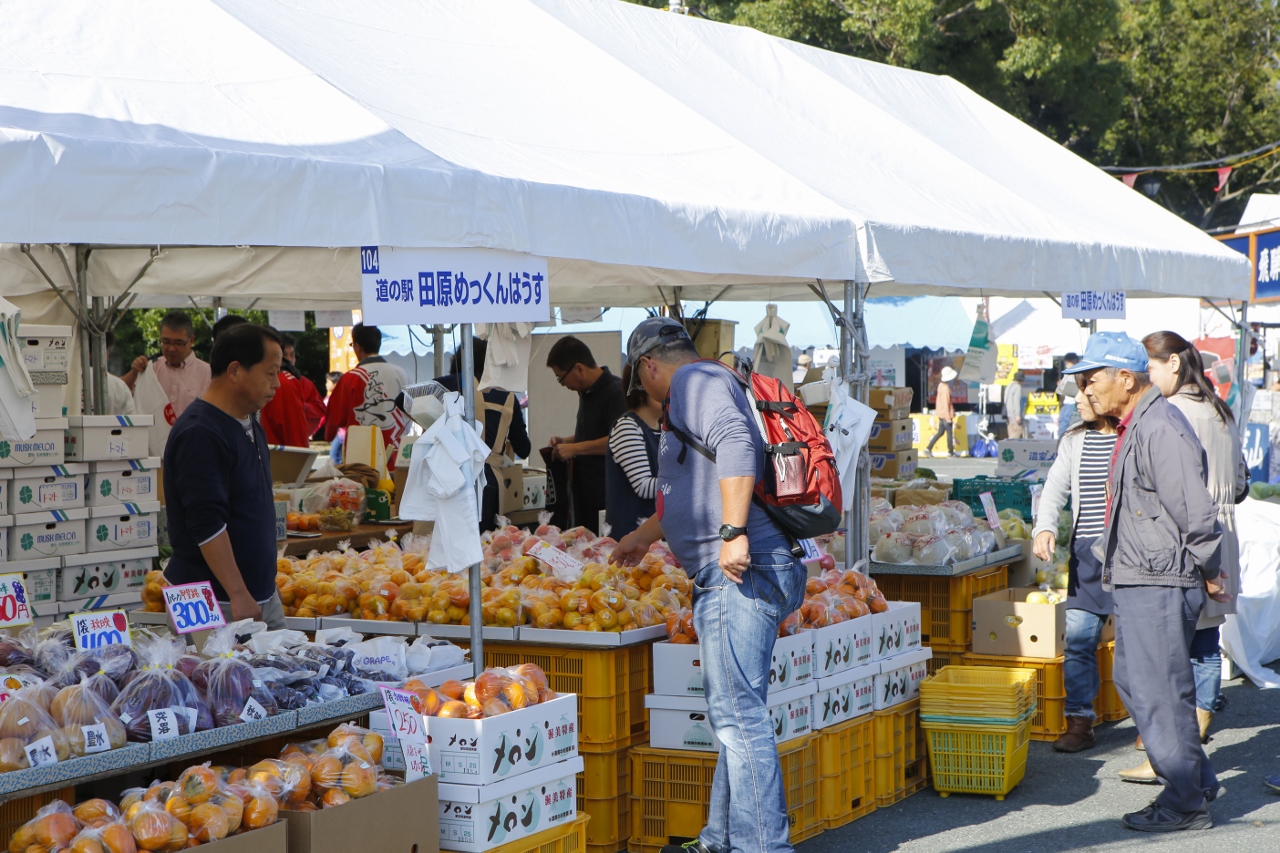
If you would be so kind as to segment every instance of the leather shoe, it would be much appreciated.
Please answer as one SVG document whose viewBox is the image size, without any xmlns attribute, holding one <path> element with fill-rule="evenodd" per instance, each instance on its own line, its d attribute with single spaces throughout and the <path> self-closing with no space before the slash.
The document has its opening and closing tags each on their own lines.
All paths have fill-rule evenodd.
<svg viewBox="0 0 1280 853">
<path fill-rule="evenodd" d="M 1186 830 L 1202 830 L 1212 828 L 1213 820 L 1207 808 L 1188 813 L 1176 812 L 1154 803 L 1140 811 L 1124 815 L 1123 822 L 1126 827 L 1139 831 L 1154 832 L 1168 832 Z"/>
<path fill-rule="evenodd" d="M 1136 739 L 1135 744 L 1135 749 L 1141 751 L 1145 751 L 1145 746 L 1141 735 L 1139 734 Z"/>
<path fill-rule="evenodd" d="M 1057 751 L 1067 753 L 1075 753 L 1093 747 L 1095 742 L 1091 719 L 1081 716 L 1068 716 L 1066 720 L 1067 724 L 1067 730 L 1053 742 L 1052 746 Z"/>
<path fill-rule="evenodd" d="M 1264 784 L 1274 792 L 1280 793 L 1280 774 L 1264 777 Z"/>
<path fill-rule="evenodd" d="M 1206 744 L 1210 741 L 1209 731 L 1214 715 L 1214 711 L 1207 711 L 1197 708 L 1196 713 L 1200 736 L 1202 744 Z"/>
<path fill-rule="evenodd" d="M 1150 761 L 1144 761 L 1142 765 L 1119 772 L 1119 778 L 1123 781 L 1144 784 L 1157 784 L 1159 780 L 1156 775 Z"/>
</svg>

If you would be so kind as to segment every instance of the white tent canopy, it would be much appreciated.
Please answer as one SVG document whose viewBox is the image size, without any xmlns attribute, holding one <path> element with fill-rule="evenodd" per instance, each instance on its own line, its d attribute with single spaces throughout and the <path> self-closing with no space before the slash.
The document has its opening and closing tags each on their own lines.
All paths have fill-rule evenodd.
<svg viewBox="0 0 1280 853">
<path fill-rule="evenodd" d="M 367 0 L 355 7 L 340 0 L 73 0 L 53 5 L 15 0 L 0 36 L 0 241 L 167 247 L 135 287 L 141 295 L 219 297 L 228 305 L 339 307 L 359 303 L 355 246 L 488 246 L 550 257 L 553 302 L 563 305 L 651 305 L 676 299 L 807 299 L 814 278 L 872 282 L 871 294 L 994 292 L 1027 295 L 1093 287 L 1147 294 L 1247 296 L 1249 262 L 947 78 L 904 71 L 729 27 L 609 0 Z M 94 251 L 88 274 L 93 294 L 119 294 L 148 260 L 147 250 Z M 17 294 L 45 286 L 14 246 L 0 248 L 0 289 Z"/>
</svg>

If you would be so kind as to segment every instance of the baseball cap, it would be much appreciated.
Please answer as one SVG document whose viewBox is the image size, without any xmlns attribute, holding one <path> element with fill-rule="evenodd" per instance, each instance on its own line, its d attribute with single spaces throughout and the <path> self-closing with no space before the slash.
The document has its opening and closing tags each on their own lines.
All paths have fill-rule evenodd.
<svg viewBox="0 0 1280 853">
<path fill-rule="evenodd" d="M 638 324 L 629 337 L 627 347 L 627 360 L 632 369 L 630 386 L 628 392 L 640 386 L 637 366 L 639 359 L 660 345 L 676 339 L 682 339 L 692 342 L 682 323 L 668 317 L 650 317 Z"/>
<path fill-rule="evenodd" d="M 1147 372 L 1149 363 L 1147 351 L 1143 345 L 1121 332 L 1098 332 L 1089 337 L 1084 354 L 1078 363 L 1064 369 L 1063 373 L 1068 375 L 1080 373 L 1104 367 L 1123 369 L 1135 372 Z"/>
</svg>

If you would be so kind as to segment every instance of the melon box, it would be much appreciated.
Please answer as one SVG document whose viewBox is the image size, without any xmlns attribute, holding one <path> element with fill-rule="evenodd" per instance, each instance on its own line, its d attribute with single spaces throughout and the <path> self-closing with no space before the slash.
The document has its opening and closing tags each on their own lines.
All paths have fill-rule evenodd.
<svg viewBox="0 0 1280 853">
<path fill-rule="evenodd" d="M 87 494 L 87 500 L 89 507 L 158 500 L 160 488 L 159 482 L 161 459 L 157 457 L 111 461 L 99 461 L 90 463 L 90 473 Z"/>
<path fill-rule="evenodd" d="M 157 518 L 160 511 L 159 501 L 142 503 L 128 503 L 93 507 L 90 511 L 90 518 L 88 523 L 87 552 L 99 552 L 147 547 L 157 545 Z"/>
<path fill-rule="evenodd" d="M 15 517 L 9 533 L 9 560 L 14 561 L 37 559 L 84 553 L 86 548 L 85 535 L 88 510 L 84 508 L 65 510 L 56 510 L 22 514 Z"/>
<path fill-rule="evenodd" d="M 880 674 L 881 664 L 876 662 L 844 671 L 834 676 L 817 680 L 813 714 L 813 729 L 818 730 L 830 727 L 872 712 L 874 708 L 874 696 L 875 678 Z"/>
<path fill-rule="evenodd" d="M 484 785 L 520 775 L 578 755 L 578 703 L 576 694 L 560 694 L 556 699 L 496 716 L 479 719 L 426 717 L 430 764 L 441 782 Z"/>
<path fill-rule="evenodd" d="M 584 758 L 578 756 L 512 778 L 485 785 L 440 783 L 438 793 L 440 847 L 463 853 L 485 853 L 542 831 L 572 822 L 577 817 L 577 774 L 584 770 Z"/>
<path fill-rule="evenodd" d="M 51 510 L 80 508 L 85 505 L 84 477 L 90 472 L 87 464 L 72 464 L 40 466 L 13 472 L 14 476 L 10 486 L 11 509 L 14 514 Z"/>
<path fill-rule="evenodd" d="M 673 696 L 650 694 L 645 697 L 645 707 L 649 710 L 650 724 L 650 746 L 660 749 L 690 750 L 718 752 L 721 744 L 711 728 L 706 699 L 693 696 Z M 779 744 L 809 734 L 812 729 L 812 699 L 816 688 L 813 680 L 795 687 L 769 693 L 767 703 L 775 740 Z"/>
<path fill-rule="evenodd" d="M 24 468 L 32 466 L 48 466 L 64 463 L 64 434 L 69 420 L 64 418 L 55 419 L 39 419 L 35 420 L 36 432 L 30 439 L 18 440 L 0 439 L 0 468 Z"/>
<path fill-rule="evenodd" d="M 61 601 L 72 601 L 116 593 L 135 592 L 143 588 L 146 575 L 152 568 L 158 549 L 151 547 L 107 552 L 97 552 L 63 557 L 59 577 L 57 598 Z"/>
</svg>

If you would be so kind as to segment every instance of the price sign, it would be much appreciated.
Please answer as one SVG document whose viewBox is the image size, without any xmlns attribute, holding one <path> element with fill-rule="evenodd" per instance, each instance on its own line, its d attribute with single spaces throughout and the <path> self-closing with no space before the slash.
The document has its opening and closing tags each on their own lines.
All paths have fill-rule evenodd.
<svg viewBox="0 0 1280 853">
<path fill-rule="evenodd" d="M 105 724 L 101 723 L 81 726 L 85 754 L 108 751 L 111 747 Z"/>
<path fill-rule="evenodd" d="M 166 608 L 176 632 L 181 635 L 218 628 L 226 625 L 223 613 L 217 604 L 210 582 L 200 582 L 164 588 L 164 592 Z"/>
<path fill-rule="evenodd" d="M 150 710 L 147 712 L 150 723 L 152 740 L 156 741 L 178 737 L 180 733 L 178 721 L 172 708 Z"/>
<path fill-rule="evenodd" d="M 575 577 L 581 576 L 585 564 L 570 555 L 566 552 L 552 546 L 548 542 L 543 542 L 526 553 L 551 567 L 558 574 L 564 574 Z"/>
<path fill-rule="evenodd" d="M 256 722 L 265 719 L 268 715 L 264 707 L 252 697 L 248 697 L 244 709 L 240 715 L 240 719 L 246 722 Z"/>
<path fill-rule="evenodd" d="M 71 618 L 75 647 L 81 651 L 88 651 L 111 645 L 122 645 L 131 646 L 131 636 L 126 613 L 120 610 L 72 614 Z"/>
<path fill-rule="evenodd" d="M 382 687 L 381 691 L 388 716 L 388 721 L 394 736 L 399 739 L 406 752 L 406 764 L 408 761 L 408 743 L 425 744 L 426 733 L 422 715 L 420 698 L 411 692 Z"/>
<path fill-rule="evenodd" d="M 984 509 L 987 521 L 990 528 L 994 530 L 1000 527 L 998 514 L 995 504 L 992 492 L 983 492 L 979 497 Z"/>
<path fill-rule="evenodd" d="M 31 624 L 34 618 L 30 608 L 28 593 L 21 573 L 0 575 L 0 628 L 21 626 Z"/>
<path fill-rule="evenodd" d="M 824 554 L 813 539 L 802 539 L 800 542 L 804 552 L 802 559 L 802 563 L 808 564 L 813 563 L 818 563 Z"/>
<path fill-rule="evenodd" d="M 425 742 L 401 741 L 405 762 L 405 782 L 411 782 L 432 774 L 428 752 L 428 748 Z"/>
<path fill-rule="evenodd" d="M 58 757 L 52 736 L 46 736 L 30 743 L 24 747 L 29 762 L 32 768 L 58 763 Z"/>
</svg>

